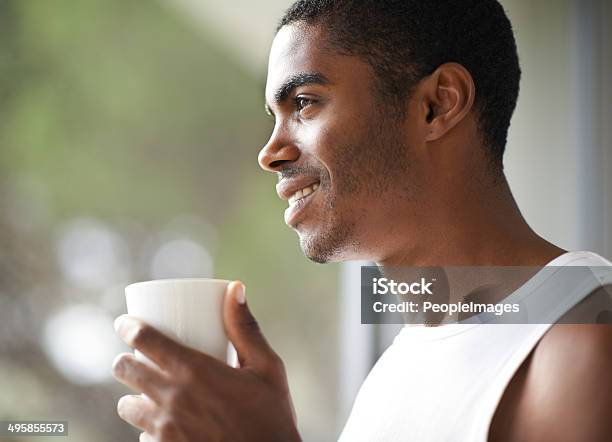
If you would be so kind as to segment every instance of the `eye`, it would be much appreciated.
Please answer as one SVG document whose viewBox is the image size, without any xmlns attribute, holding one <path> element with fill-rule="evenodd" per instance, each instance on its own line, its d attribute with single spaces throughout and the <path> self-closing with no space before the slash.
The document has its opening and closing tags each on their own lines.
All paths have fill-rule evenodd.
<svg viewBox="0 0 612 442">
<path fill-rule="evenodd" d="M 294 100 L 296 108 L 298 112 L 302 110 L 307 107 L 313 103 L 313 100 L 309 98 L 302 96 L 296 96 Z"/>
</svg>

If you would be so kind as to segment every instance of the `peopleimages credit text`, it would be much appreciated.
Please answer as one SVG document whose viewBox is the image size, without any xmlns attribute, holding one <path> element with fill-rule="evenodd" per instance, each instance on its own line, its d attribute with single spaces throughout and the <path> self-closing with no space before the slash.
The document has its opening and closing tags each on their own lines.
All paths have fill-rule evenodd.
<svg viewBox="0 0 612 442">
<path fill-rule="evenodd" d="M 601 293 L 598 313 L 590 315 L 587 321 L 581 316 L 564 318 L 569 323 L 611 323 L 612 293 L 607 282 L 612 280 L 611 266 L 417 266 L 399 267 L 363 265 L 360 271 L 361 324 L 381 324 L 440 325 L 456 323 L 517 324 L 557 324 L 556 307 L 564 301 L 566 281 L 584 281 L 582 285 L 591 287 L 593 292 Z M 560 282 L 554 289 L 542 291 L 541 287 L 553 277 Z"/>
<path fill-rule="evenodd" d="M 521 310 L 519 304 L 462 302 L 450 303 L 436 303 L 429 301 L 406 301 L 398 302 L 396 298 L 392 302 L 380 301 L 375 301 L 372 305 L 373 312 L 378 313 L 425 313 L 429 312 L 440 313 L 444 313 L 450 316 L 459 313 L 492 313 L 499 316 L 505 313 L 517 313 Z M 407 295 L 433 295 L 432 289 L 435 279 L 428 280 L 422 277 L 418 282 L 397 282 L 391 279 L 385 278 L 372 278 L 372 294 L 377 295 L 394 295 L 398 296 Z"/>
</svg>

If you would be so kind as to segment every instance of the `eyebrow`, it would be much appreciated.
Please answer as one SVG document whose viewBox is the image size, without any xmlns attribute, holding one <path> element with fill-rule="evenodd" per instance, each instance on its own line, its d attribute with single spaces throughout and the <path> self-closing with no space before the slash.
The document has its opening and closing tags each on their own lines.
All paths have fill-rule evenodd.
<svg viewBox="0 0 612 442">
<path fill-rule="evenodd" d="M 328 79 L 322 74 L 318 72 L 302 72 L 294 75 L 288 78 L 274 93 L 273 97 L 276 104 L 281 104 L 287 99 L 294 89 L 303 86 L 313 84 L 325 85 L 330 83 Z M 265 103 L 265 109 L 268 114 L 274 115 L 268 103 Z"/>
</svg>

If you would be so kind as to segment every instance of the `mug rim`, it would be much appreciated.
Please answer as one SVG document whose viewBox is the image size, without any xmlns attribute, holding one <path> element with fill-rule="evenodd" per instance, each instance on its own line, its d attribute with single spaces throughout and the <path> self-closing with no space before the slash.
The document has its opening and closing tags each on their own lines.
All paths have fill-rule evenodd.
<svg viewBox="0 0 612 442">
<path fill-rule="evenodd" d="M 151 280 L 136 282 L 130 284 L 125 287 L 125 290 L 135 286 L 148 285 L 152 285 L 172 283 L 185 282 L 197 282 L 218 283 L 229 284 L 232 280 L 219 279 L 213 278 L 165 278 L 159 279 Z"/>
</svg>

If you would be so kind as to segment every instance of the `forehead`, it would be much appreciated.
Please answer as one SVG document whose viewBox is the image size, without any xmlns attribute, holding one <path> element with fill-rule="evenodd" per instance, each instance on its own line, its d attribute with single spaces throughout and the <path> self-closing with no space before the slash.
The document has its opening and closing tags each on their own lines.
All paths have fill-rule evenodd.
<svg viewBox="0 0 612 442">
<path fill-rule="evenodd" d="M 285 26 L 279 30 L 272 44 L 269 57 L 266 87 L 266 102 L 273 103 L 274 92 L 289 78 L 297 74 L 306 73 L 320 73 L 333 84 L 340 78 L 351 77 L 356 74 L 355 65 L 361 64 L 356 57 L 343 56 L 329 48 L 328 41 L 320 27 L 302 24 L 294 24 Z"/>
</svg>

